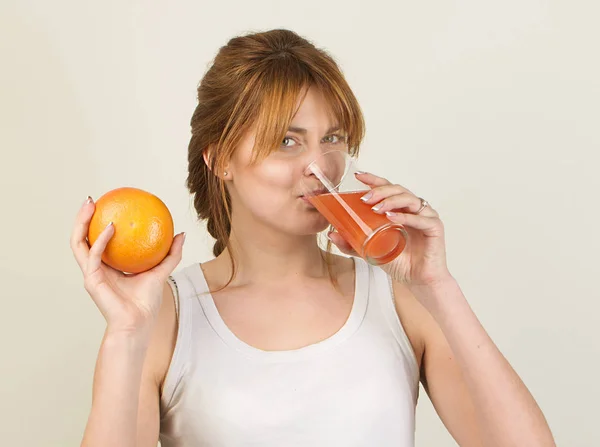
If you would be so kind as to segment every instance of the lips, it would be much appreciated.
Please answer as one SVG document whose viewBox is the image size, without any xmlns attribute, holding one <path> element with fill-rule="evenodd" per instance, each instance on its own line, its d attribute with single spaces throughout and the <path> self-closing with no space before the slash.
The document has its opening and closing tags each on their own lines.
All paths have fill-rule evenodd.
<svg viewBox="0 0 600 447">
<path fill-rule="evenodd" d="M 301 195 L 300 197 L 305 198 L 303 197 L 310 196 L 311 196 L 323 194 L 327 192 L 327 189 L 323 188 L 319 188 L 319 189 L 314 190 L 309 193 Z"/>
</svg>

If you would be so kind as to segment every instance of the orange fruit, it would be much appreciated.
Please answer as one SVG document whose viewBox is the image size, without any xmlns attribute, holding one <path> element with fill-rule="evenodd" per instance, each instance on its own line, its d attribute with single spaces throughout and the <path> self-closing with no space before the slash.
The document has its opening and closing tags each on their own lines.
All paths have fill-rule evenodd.
<svg viewBox="0 0 600 447">
<path fill-rule="evenodd" d="M 157 265 L 165 258 L 169 251 L 174 237 L 174 227 L 172 217 L 167 207 L 157 196 L 140 189 L 129 187 L 123 187 L 109 191 L 96 201 L 94 214 L 89 225 L 88 238 L 89 242 L 92 246 L 104 229 L 112 220 L 114 227 L 114 233 L 103 254 L 102 261 L 108 265 L 120 271 L 128 273 L 139 273 L 150 269 Z"/>
</svg>

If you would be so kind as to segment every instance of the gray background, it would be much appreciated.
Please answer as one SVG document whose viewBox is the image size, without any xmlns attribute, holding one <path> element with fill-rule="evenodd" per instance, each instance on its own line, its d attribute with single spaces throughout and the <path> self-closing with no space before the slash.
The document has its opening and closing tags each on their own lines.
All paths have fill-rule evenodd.
<svg viewBox="0 0 600 447">
<path fill-rule="evenodd" d="M 600 86 L 600 7 L 596 1 L 484 0 L 364 2 L 347 0 L 287 2 L 269 1 L 148 1 L 2 0 L 0 8 L 0 166 L 2 245 L 0 264 L 3 309 L 0 313 L 0 435 L 5 446 L 78 446 L 89 411 L 93 368 L 105 322 L 85 292 L 68 241 L 75 212 L 88 194 L 96 198 L 111 188 L 129 185 L 149 190 L 165 200 L 173 213 L 177 230 L 189 232 L 181 266 L 211 258 L 211 242 L 204 228 L 197 223 L 184 185 L 190 117 L 195 107 L 195 87 L 219 47 L 237 33 L 281 27 L 293 29 L 331 52 L 340 64 L 364 109 L 368 131 L 360 161 L 361 167 L 401 184 L 429 200 L 446 223 L 449 265 L 483 324 L 530 389 L 546 414 L 559 446 L 599 446 L 599 266 L 600 240 L 598 233 Z M 454 446 L 423 391 L 418 408 L 417 446 Z"/>
</svg>

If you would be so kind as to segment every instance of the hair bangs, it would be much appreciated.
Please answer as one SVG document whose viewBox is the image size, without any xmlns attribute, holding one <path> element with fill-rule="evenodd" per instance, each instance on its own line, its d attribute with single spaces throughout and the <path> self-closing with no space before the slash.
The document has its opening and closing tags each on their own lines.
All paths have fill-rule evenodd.
<svg viewBox="0 0 600 447">
<path fill-rule="evenodd" d="M 256 120 L 256 138 L 253 153 L 253 162 L 263 159 L 278 148 L 287 131 L 300 104 L 300 95 L 305 95 L 311 83 L 310 73 L 297 61 L 290 57 L 284 56 L 275 61 L 265 70 L 259 86 L 261 101 L 257 104 L 258 116 Z"/>
<path fill-rule="evenodd" d="M 358 154 L 359 148 L 365 132 L 365 127 L 362 113 L 359 104 L 354 96 L 347 86 L 346 81 L 340 82 L 335 79 L 320 80 L 314 84 L 319 90 L 324 97 L 330 108 L 332 118 L 342 131 L 346 133 L 348 148 L 350 155 L 355 156 Z"/>
<path fill-rule="evenodd" d="M 365 132 L 363 116 L 358 102 L 337 66 L 309 60 L 301 61 L 286 52 L 266 61 L 268 66 L 263 68 L 260 79 L 253 88 L 251 95 L 256 99 L 255 108 L 258 112 L 255 121 L 256 138 L 253 153 L 253 162 L 263 159 L 278 148 L 288 129 L 305 95 L 310 87 L 316 87 L 324 97 L 330 109 L 331 118 L 347 136 L 349 153 L 356 156 Z"/>
</svg>

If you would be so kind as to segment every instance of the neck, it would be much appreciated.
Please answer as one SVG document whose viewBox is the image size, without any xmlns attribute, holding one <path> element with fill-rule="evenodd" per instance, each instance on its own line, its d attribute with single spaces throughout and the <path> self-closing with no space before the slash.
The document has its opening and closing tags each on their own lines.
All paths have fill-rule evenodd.
<svg viewBox="0 0 600 447">
<path fill-rule="evenodd" d="M 223 267 L 225 263 L 230 264 L 230 257 L 232 253 L 235 260 L 236 272 L 234 283 L 238 285 L 243 284 L 288 281 L 308 277 L 322 277 L 327 275 L 327 268 L 323 259 L 323 253 L 318 245 L 316 235 L 296 236 L 280 232 L 275 229 L 258 224 L 250 225 L 246 222 L 242 224 L 235 221 L 235 215 L 232 221 L 232 229 L 230 239 L 230 249 L 226 249 L 217 260 Z M 231 272 L 229 266 L 226 270 Z"/>
</svg>

